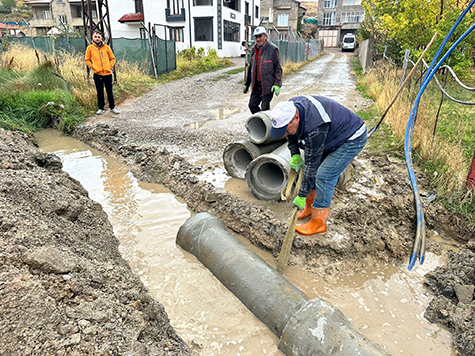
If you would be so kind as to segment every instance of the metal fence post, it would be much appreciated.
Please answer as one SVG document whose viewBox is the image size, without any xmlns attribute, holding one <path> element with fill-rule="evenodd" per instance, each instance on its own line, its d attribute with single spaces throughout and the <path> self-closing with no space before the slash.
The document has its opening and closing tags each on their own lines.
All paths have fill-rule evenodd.
<svg viewBox="0 0 475 356">
<path fill-rule="evenodd" d="M 403 67 L 403 72 L 400 85 L 404 82 L 406 74 L 407 67 L 409 59 L 410 51 L 411 50 L 407 49 L 405 51 Z"/>
</svg>

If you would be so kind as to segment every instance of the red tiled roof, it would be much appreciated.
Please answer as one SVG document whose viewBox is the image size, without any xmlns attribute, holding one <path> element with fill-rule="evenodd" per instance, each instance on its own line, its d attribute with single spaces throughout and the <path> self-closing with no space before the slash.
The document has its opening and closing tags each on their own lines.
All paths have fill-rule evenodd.
<svg viewBox="0 0 475 356">
<path fill-rule="evenodd" d="M 143 13 L 130 13 L 122 16 L 118 21 L 122 23 L 127 22 L 139 22 L 144 20 Z"/>
<path fill-rule="evenodd" d="M 16 26 L 7 25 L 7 24 L 0 23 L 0 28 L 7 29 L 18 29 L 18 27 Z"/>
</svg>

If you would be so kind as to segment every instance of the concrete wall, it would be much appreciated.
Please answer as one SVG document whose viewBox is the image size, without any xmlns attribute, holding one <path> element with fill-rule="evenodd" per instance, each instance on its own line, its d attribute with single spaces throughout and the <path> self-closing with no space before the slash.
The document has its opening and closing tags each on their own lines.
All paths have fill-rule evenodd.
<svg viewBox="0 0 475 356">
<path fill-rule="evenodd" d="M 374 39 L 370 38 L 360 43 L 359 48 L 359 53 L 358 53 L 361 66 L 362 66 L 363 74 L 365 74 L 367 69 L 372 66 L 373 57 L 374 49 Z"/>
</svg>

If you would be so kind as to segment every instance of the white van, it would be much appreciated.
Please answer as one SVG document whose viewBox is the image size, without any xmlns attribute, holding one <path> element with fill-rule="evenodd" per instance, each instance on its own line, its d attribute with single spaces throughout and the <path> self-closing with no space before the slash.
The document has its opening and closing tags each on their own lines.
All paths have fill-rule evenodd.
<svg viewBox="0 0 475 356">
<path fill-rule="evenodd" d="M 342 51 L 346 51 L 346 50 L 350 51 L 354 51 L 356 47 L 356 38 L 354 34 L 352 33 L 347 33 L 349 34 L 345 34 L 342 41 Z"/>
</svg>

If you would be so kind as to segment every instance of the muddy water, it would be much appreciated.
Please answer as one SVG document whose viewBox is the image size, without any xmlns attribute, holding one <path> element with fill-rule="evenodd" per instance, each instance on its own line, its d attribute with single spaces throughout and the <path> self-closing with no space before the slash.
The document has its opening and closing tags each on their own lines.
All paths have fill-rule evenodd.
<svg viewBox="0 0 475 356">
<path fill-rule="evenodd" d="M 91 198 L 101 204 L 107 213 L 121 244 L 121 252 L 156 299 L 163 303 L 173 326 L 181 336 L 203 356 L 226 355 L 282 355 L 277 349 L 278 339 L 257 319 L 193 257 L 176 246 L 175 239 L 178 229 L 190 215 L 184 204 L 178 200 L 161 185 L 139 183 L 128 170 L 116 161 L 74 139 L 57 135 L 56 131 L 48 130 L 35 135 L 42 151 L 56 153 L 61 159 L 65 170 L 87 189 Z M 396 267 L 387 265 L 377 266 L 355 276 L 329 283 L 299 268 L 289 266 L 286 277 L 311 298 L 323 298 L 341 310 L 359 331 L 388 350 L 394 355 L 453 356 L 450 333 L 429 323 L 422 316 L 430 297 L 422 286 L 423 275 L 443 262 L 436 256 L 427 252 L 425 264 L 408 273 L 405 266 Z M 270 253 L 257 249 L 246 240 L 240 239 L 271 265 L 275 267 L 276 261 Z M 245 192 L 237 182 L 232 183 L 240 188 L 240 195 L 245 196 Z"/>
</svg>

